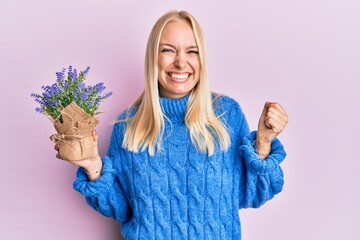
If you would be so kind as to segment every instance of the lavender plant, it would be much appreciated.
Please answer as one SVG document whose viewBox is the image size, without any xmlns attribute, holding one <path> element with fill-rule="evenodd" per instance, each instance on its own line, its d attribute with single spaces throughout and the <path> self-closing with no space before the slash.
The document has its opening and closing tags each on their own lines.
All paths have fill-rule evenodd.
<svg viewBox="0 0 360 240">
<path fill-rule="evenodd" d="M 98 83 L 93 86 L 86 86 L 84 81 L 89 72 L 90 68 L 89 66 L 83 71 L 77 72 L 77 69 L 73 69 L 73 67 L 69 65 L 66 77 L 66 68 L 63 68 L 60 72 L 56 72 L 57 81 L 50 86 L 41 86 L 44 92 L 41 94 L 32 93 L 31 97 L 35 98 L 35 101 L 40 104 L 40 107 L 36 107 L 36 112 L 50 116 L 53 120 L 59 119 L 62 123 L 61 113 L 62 109 L 69 105 L 71 102 L 75 101 L 77 105 L 90 115 L 93 116 L 102 101 L 106 99 L 112 95 L 112 92 L 105 92 L 105 87 L 103 82 Z"/>
</svg>

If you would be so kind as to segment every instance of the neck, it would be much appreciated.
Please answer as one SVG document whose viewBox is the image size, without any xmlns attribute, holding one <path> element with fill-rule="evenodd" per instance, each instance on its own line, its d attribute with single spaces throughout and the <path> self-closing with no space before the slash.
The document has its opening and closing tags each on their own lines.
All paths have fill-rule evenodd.
<svg viewBox="0 0 360 240">
<path fill-rule="evenodd" d="M 185 119 L 186 112 L 188 100 L 190 95 L 186 95 L 186 96 L 179 98 L 176 99 L 163 97 L 160 98 L 160 104 L 163 112 L 166 117 L 172 122 L 184 121 Z"/>
</svg>

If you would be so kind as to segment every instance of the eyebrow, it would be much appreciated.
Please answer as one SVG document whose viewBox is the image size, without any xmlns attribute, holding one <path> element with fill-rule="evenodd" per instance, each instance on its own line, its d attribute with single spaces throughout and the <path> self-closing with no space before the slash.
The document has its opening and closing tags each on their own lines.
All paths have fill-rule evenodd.
<svg viewBox="0 0 360 240">
<path fill-rule="evenodd" d="M 177 48 L 174 46 L 174 45 L 166 43 L 160 43 L 159 46 L 165 46 L 163 45 L 171 47 L 175 49 Z M 187 49 L 199 48 L 197 47 L 199 46 L 191 46 L 187 47 Z"/>
</svg>

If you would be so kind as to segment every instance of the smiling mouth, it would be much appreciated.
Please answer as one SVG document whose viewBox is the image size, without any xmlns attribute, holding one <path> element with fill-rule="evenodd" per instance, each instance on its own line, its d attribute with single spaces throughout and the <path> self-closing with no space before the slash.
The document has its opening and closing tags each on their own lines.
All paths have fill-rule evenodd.
<svg viewBox="0 0 360 240">
<path fill-rule="evenodd" d="M 172 78 L 176 80 L 184 80 L 188 78 L 190 78 L 188 77 L 192 74 L 189 73 L 177 74 L 170 72 L 168 72 L 167 75 Z"/>
</svg>

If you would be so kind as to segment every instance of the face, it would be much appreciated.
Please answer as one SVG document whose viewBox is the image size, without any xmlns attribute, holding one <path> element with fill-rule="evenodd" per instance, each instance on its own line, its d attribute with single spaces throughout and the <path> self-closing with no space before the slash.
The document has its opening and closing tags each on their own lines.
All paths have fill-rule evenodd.
<svg viewBox="0 0 360 240">
<path fill-rule="evenodd" d="M 159 79 L 159 86 L 160 96 L 170 98 L 180 98 L 187 95 L 195 86 L 199 80 L 200 62 L 198 49 L 191 25 L 187 22 L 183 20 L 170 21 L 165 27 L 160 38 L 158 63 Z"/>
</svg>

